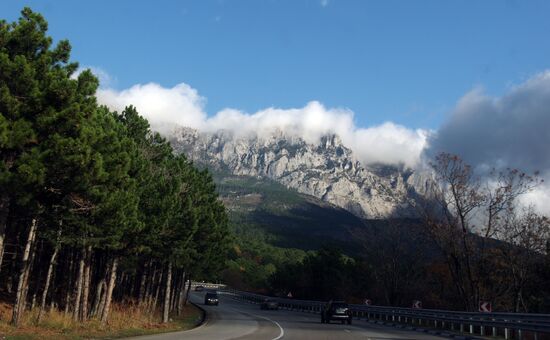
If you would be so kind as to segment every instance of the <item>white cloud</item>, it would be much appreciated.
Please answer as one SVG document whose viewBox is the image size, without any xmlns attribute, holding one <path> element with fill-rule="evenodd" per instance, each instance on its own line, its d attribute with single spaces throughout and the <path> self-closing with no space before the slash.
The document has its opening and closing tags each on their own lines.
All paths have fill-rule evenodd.
<svg viewBox="0 0 550 340">
<path fill-rule="evenodd" d="M 154 128 L 167 134 L 174 125 L 186 126 L 205 131 L 229 130 L 238 136 L 251 135 L 268 136 L 279 130 L 287 135 L 302 138 L 310 143 L 317 143 L 322 136 L 333 133 L 338 135 L 346 146 L 350 147 L 364 164 L 378 163 L 395 164 L 403 164 L 412 168 L 417 164 L 429 133 L 424 130 L 413 130 L 390 122 L 367 128 L 358 128 L 353 121 L 353 111 L 341 108 L 326 108 L 319 102 L 313 101 L 301 108 L 282 109 L 278 108 L 268 108 L 252 114 L 233 109 L 224 109 L 209 118 L 204 110 L 205 99 L 199 95 L 197 91 L 186 84 L 182 83 L 172 88 L 164 88 L 157 84 L 152 83 L 144 85 L 136 85 L 126 90 L 120 91 L 109 89 L 100 89 L 97 95 L 99 102 L 117 110 L 121 110 L 128 105 L 134 105 L 143 116 L 148 119 Z"/>
<path fill-rule="evenodd" d="M 329 0 L 321 0 L 320 3 L 321 6 L 324 7 L 328 6 L 329 2 Z"/>
<path fill-rule="evenodd" d="M 173 124 L 201 129 L 206 119 L 206 114 L 203 110 L 206 100 L 198 94 L 196 90 L 183 83 L 179 84 L 172 88 L 166 88 L 154 83 L 142 85 L 135 85 L 128 89 L 120 91 L 109 89 L 98 89 L 97 96 L 99 102 L 113 109 L 121 111 L 127 106 L 131 105 L 135 106 L 142 115 L 159 131 L 165 133 L 173 128 Z"/>
<path fill-rule="evenodd" d="M 534 207 L 536 211 L 546 215 L 546 216 L 550 216 L 550 205 L 548 204 L 550 201 L 550 182 L 546 181 L 532 191 L 526 194 L 522 197 L 522 201 L 525 205 L 529 205 Z M 546 173 L 543 177 L 550 180 L 550 173 Z"/>
<path fill-rule="evenodd" d="M 370 163 L 378 162 L 378 163 L 401 164 L 414 168 L 418 165 L 422 153 L 425 147 L 427 139 L 430 135 L 430 131 L 420 129 L 414 130 L 389 122 L 381 125 L 364 129 L 365 128 L 357 129 L 353 135 L 354 141 L 352 144 L 354 149 L 360 158 L 366 160 Z"/>
<path fill-rule="evenodd" d="M 519 85 L 511 87 L 504 95 L 497 97 L 487 95 L 482 88 L 475 88 L 460 99 L 447 122 L 429 139 L 426 154 L 430 157 L 440 152 L 447 152 L 459 155 L 469 164 L 473 165 L 478 173 L 482 176 L 492 169 L 516 168 L 529 174 L 538 172 L 546 184 L 541 185 L 522 198 L 523 203 L 534 205 L 538 211 L 550 213 L 550 165 L 550 70 L 535 75 Z"/>
<path fill-rule="evenodd" d="M 544 173 L 550 170 L 550 153 L 548 148 L 550 141 L 550 70 L 536 75 L 519 85 L 511 88 L 507 93 L 500 97 L 492 97 L 484 93 L 483 89 L 477 88 L 471 91 L 461 98 L 452 113 L 450 118 L 429 141 L 428 154 L 432 155 L 442 151 L 457 154 L 464 158 L 467 162 L 480 168 L 507 167 L 517 168 L 529 172 L 539 171 Z"/>
<path fill-rule="evenodd" d="M 88 69 L 97 77 L 100 83 L 100 86 L 105 87 L 111 87 L 115 85 L 117 81 L 117 79 L 111 76 L 108 72 L 103 69 L 99 67 L 93 66 L 83 66 L 78 68 L 76 72 L 73 74 L 71 78 L 76 79 L 81 72 Z"/>
</svg>

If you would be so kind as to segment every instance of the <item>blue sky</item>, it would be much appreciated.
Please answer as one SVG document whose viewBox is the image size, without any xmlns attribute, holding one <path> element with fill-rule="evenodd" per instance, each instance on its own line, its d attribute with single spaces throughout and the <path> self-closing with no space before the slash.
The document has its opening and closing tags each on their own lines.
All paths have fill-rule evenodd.
<svg viewBox="0 0 550 340">
<path fill-rule="evenodd" d="M 0 17 L 12 21 L 17 18 L 22 7 L 29 6 L 44 15 L 50 24 L 50 33 L 55 39 L 68 38 L 73 46 L 73 58 L 85 66 L 92 66 L 107 72 L 111 78 L 109 86 L 121 90 L 133 85 L 154 82 L 168 88 L 184 81 L 208 99 L 205 110 L 210 116 L 227 106 L 251 113 L 272 106 L 283 108 L 302 107 L 314 99 L 329 107 L 344 107 L 353 111 L 356 125 L 364 127 L 390 121 L 412 128 L 437 129 L 446 119 L 458 100 L 474 87 L 483 86 L 490 95 L 500 96 L 511 87 L 550 67 L 549 19 L 550 1 L 345 1 L 341 0 L 235 1 L 15 1 L 0 1 Z"/>
</svg>

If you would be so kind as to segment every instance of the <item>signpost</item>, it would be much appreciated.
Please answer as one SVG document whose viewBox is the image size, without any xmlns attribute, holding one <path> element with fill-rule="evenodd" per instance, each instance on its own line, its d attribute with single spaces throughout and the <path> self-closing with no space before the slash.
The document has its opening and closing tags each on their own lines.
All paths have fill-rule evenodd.
<svg viewBox="0 0 550 340">
<path fill-rule="evenodd" d="M 485 301 L 480 301 L 479 304 L 479 312 L 492 312 L 492 307 L 491 302 Z"/>
<path fill-rule="evenodd" d="M 414 300 L 412 306 L 412 308 L 417 309 L 422 309 L 422 302 L 419 300 Z"/>
<path fill-rule="evenodd" d="M 365 303 L 364 301 L 365 305 L 366 305 L 370 306 L 372 303 L 373 302 L 369 299 L 365 299 Z"/>
</svg>

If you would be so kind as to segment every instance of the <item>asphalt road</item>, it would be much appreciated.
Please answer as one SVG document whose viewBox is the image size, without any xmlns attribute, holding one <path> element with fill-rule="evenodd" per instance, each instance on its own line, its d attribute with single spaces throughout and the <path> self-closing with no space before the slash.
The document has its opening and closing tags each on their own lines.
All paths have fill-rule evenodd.
<svg viewBox="0 0 550 340">
<path fill-rule="evenodd" d="M 275 311 L 271 310 L 267 311 L 260 309 L 259 305 L 238 301 L 226 295 L 220 295 L 220 304 L 216 306 L 203 306 L 204 293 L 192 293 L 191 300 L 196 303 L 201 304 L 207 313 L 207 321 L 197 328 L 188 331 L 138 337 L 132 339 L 147 340 L 165 340 L 188 339 L 194 340 L 237 339 L 259 339 L 273 340 L 284 339 L 330 339 L 345 340 L 350 339 L 379 340 L 400 339 L 413 340 L 448 339 L 443 337 L 434 336 L 424 333 L 393 328 L 369 323 L 364 320 L 354 319 L 352 325 L 344 325 L 334 321 L 330 324 L 322 324 L 318 314 L 281 310 Z"/>
</svg>

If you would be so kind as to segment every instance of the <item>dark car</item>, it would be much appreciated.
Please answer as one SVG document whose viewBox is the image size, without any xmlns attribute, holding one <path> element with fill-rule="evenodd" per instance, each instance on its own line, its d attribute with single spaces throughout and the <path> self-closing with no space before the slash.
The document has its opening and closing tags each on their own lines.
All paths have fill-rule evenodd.
<svg viewBox="0 0 550 340">
<path fill-rule="evenodd" d="M 204 290 L 204 286 L 200 285 L 196 286 L 194 290 L 198 292 L 202 291 Z"/>
<path fill-rule="evenodd" d="M 348 304 L 342 301 L 329 301 L 323 308 L 321 312 L 321 323 L 330 323 L 331 320 L 340 320 L 343 325 L 346 321 L 348 325 L 352 323 L 352 316 Z"/>
<path fill-rule="evenodd" d="M 263 300 L 263 301 L 261 304 L 261 309 L 266 310 L 278 310 L 279 305 L 278 302 L 272 299 L 267 298 Z"/>
<path fill-rule="evenodd" d="M 216 307 L 219 303 L 219 301 L 218 296 L 216 292 L 207 292 L 205 295 L 204 305 L 216 305 Z"/>
</svg>

